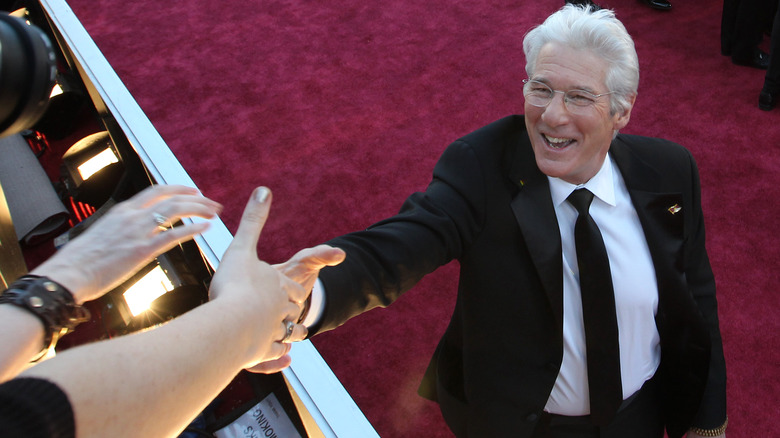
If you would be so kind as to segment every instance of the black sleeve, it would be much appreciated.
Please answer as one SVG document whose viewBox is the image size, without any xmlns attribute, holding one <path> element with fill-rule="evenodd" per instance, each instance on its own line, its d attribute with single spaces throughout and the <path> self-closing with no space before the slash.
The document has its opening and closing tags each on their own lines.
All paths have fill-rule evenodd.
<svg viewBox="0 0 780 438">
<path fill-rule="evenodd" d="M 46 380 L 35 378 L 16 378 L 0 385 L 0 433 L 3 437 L 14 438 L 70 438 L 75 436 L 75 422 L 73 412 L 67 396 L 58 386 Z"/>
<path fill-rule="evenodd" d="M 310 335 L 335 328 L 350 318 L 376 307 L 385 307 L 413 286 L 424 276 L 461 255 L 481 226 L 484 197 L 483 171 L 473 147 L 462 141 L 456 141 L 447 148 L 434 169 L 432 180 L 425 192 L 415 193 L 408 198 L 397 215 L 373 225 L 366 230 L 339 237 L 326 243 L 346 250 L 346 260 L 336 267 L 323 269 L 319 275 L 327 292 L 323 317 L 317 325 L 310 329 Z"/>
<path fill-rule="evenodd" d="M 701 198 L 699 174 L 695 161 L 691 155 L 690 160 L 694 200 L 693 204 L 696 208 L 696 216 L 689 239 L 691 243 L 687 256 L 686 276 L 691 292 L 704 319 L 711 339 L 711 357 L 707 383 L 699 411 L 693 425 L 705 429 L 715 429 L 724 423 L 726 419 L 726 367 L 719 323 L 715 281 L 705 246 L 705 238 L 704 221 L 701 205 Z"/>
</svg>

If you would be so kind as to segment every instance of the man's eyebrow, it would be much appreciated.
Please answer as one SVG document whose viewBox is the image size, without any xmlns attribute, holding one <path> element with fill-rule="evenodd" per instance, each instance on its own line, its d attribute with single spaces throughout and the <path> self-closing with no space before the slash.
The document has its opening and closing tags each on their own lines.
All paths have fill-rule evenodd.
<svg viewBox="0 0 780 438">
<path fill-rule="evenodd" d="M 574 89 L 588 92 L 594 95 L 598 95 L 599 93 L 595 90 L 592 88 L 588 86 L 578 86 L 571 89 L 574 90 Z"/>
</svg>

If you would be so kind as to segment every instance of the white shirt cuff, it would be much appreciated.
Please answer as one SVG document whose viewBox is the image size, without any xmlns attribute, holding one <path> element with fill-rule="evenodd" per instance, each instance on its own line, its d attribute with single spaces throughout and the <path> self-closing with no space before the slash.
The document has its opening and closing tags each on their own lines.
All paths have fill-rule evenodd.
<svg viewBox="0 0 780 438">
<path fill-rule="evenodd" d="M 325 294 L 324 287 L 320 279 L 317 279 L 313 287 L 311 294 L 311 301 L 309 311 L 301 324 L 308 328 L 316 324 L 319 320 L 324 310 L 325 300 Z"/>
</svg>

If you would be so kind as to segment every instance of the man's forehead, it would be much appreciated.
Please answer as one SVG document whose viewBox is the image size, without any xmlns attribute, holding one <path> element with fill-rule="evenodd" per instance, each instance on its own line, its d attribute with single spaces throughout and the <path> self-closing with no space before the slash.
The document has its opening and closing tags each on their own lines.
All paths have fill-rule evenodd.
<svg viewBox="0 0 780 438">
<path fill-rule="evenodd" d="M 556 42 L 552 42 L 544 45 L 538 54 L 531 79 L 544 83 L 554 88 L 564 90 L 579 89 L 591 92 L 596 91 L 601 92 L 605 87 L 606 72 L 608 67 L 607 61 L 588 49 L 576 49 Z"/>
</svg>

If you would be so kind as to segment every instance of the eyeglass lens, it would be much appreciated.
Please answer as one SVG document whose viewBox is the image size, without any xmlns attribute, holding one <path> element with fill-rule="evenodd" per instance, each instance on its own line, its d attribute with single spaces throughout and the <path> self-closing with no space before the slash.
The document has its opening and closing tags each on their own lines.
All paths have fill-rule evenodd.
<svg viewBox="0 0 780 438">
<path fill-rule="evenodd" d="M 526 99 L 531 105 L 539 107 L 545 107 L 550 104 L 556 92 L 564 94 L 564 103 L 568 111 L 575 113 L 587 111 L 592 106 L 601 95 L 595 95 L 589 92 L 582 90 L 576 90 L 560 91 L 551 89 L 549 86 L 541 82 L 533 80 L 527 80 L 524 85 L 523 89 L 523 93 Z"/>
</svg>

